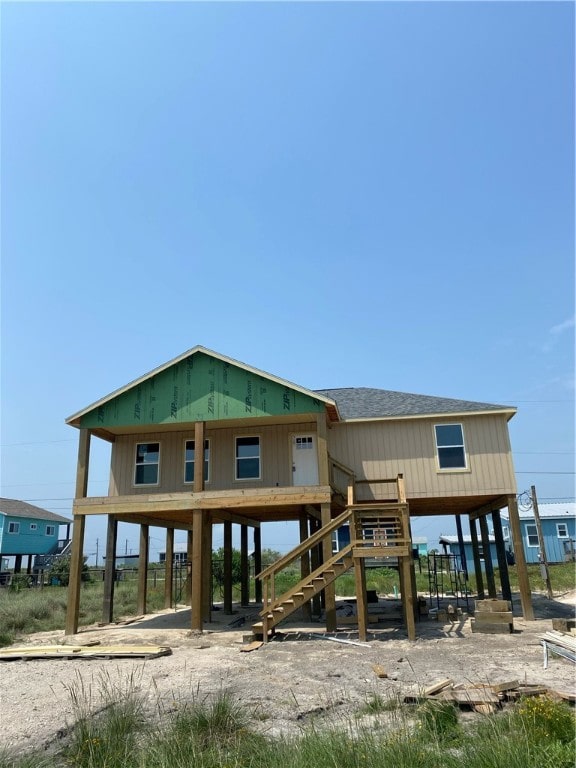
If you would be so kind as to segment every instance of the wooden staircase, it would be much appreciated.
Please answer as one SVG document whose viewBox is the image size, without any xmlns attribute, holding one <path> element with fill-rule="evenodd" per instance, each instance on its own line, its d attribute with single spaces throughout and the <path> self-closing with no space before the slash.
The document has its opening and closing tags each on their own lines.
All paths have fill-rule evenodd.
<svg viewBox="0 0 576 768">
<path fill-rule="evenodd" d="M 349 503 L 344 512 L 303 541 L 290 552 L 264 570 L 257 577 L 263 582 L 263 608 L 260 613 L 261 621 L 252 625 L 253 635 L 266 642 L 276 626 L 322 591 L 338 577 L 354 566 L 357 571 L 357 583 L 363 583 L 362 591 L 365 593 L 364 561 L 369 558 L 380 557 L 396 557 L 402 564 L 401 583 L 410 583 L 409 570 L 412 554 L 412 548 L 409 530 L 409 511 L 400 477 L 393 482 L 399 482 L 398 502 L 368 502 L 360 504 Z M 350 543 L 301 580 L 292 588 L 280 596 L 275 594 L 275 576 L 294 561 L 307 555 L 315 547 L 332 540 L 332 534 L 344 525 L 349 525 Z M 359 613 L 365 609 L 365 595 L 357 595 Z M 406 613 L 410 639 L 414 639 L 413 620 L 410 626 L 408 609 Z M 413 603 L 411 594 L 408 603 Z"/>
</svg>

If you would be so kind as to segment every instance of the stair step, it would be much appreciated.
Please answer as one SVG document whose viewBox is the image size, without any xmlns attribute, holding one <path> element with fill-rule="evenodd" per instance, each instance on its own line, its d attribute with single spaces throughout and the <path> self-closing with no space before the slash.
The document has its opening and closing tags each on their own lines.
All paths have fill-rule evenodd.
<svg viewBox="0 0 576 768">
<path fill-rule="evenodd" d="M 252 629 L 254 632 L 258 630 L 261 632 L 263 631 L 263 622 L 257 622 L 253 624 L 252 625 Z"/>
<path fill-rule="evenodd" d="M 308 585 L 304 585 L 302 589 L 304 590 L 309 589 L 310 589 L 314 590 L 315 588 L 313 584 L 306 584 Z"/>
</svg>

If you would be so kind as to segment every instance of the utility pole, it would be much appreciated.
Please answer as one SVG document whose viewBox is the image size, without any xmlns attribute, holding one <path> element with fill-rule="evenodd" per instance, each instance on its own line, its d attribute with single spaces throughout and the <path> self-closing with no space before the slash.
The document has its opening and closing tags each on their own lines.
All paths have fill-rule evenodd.
<svg viewBox="0 0 576 768">
<path fill-rule="evenodd" d="M 95 563 L 96 569 L 98 566 L 99 546 L 99 540 L 97 537 L 96 542 L 96 550 Z"/>
<path fill-rule="evenodd" d="M 553 600 L 553 595 L 550 578 L 544 538 L 543 538 L 541 522 L 539 514 L 538 504 L 535 486 L 531 486 L 531 493 L 532 503 L 540 547 L 539 548 L 539 555 L 542 575 L 545 580 L 548 598 Z"/>
</svg>

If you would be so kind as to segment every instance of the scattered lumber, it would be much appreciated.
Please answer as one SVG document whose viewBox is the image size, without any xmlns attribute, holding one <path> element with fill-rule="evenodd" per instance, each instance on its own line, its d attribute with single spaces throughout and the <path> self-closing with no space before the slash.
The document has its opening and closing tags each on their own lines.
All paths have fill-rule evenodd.
<svg viewBox="0 0 576 768">
<path fill-rule="evenodd" d="M 172 654 L 171 648 L 164 646 L 141 645 L 143 646 L 131 645 L 97 646 L 89 645 L 79 646 L 69 645 L 45 646 L 28 646 L 3 649 L 0 653 L 0 661 L 46 659 L 100 659 L 123 658 L 144 658 L 149 659 Z"/>
<path fill-rule="evenodd" d="M 560 618 L 552 618 L 552 629 L 560 632 L 569 633 L 572 629 L 576 629 L 576 619 L 572 618 L 570 619 Z"/>
<path fill-rule="evenodd" d="M 560 698 L 572 702 L 576 701 L 576 694 L 565 691 L 557 691 L 540 684 L 521 684 L 516 680 L 497 683 L 479 683 L 466 685 L 462 684 L 455 685 L 451 679 L 445 679 L 415 693 L 406 695 L 403 699 L 405 703 L 420 703 L 430 700 L 453 702 L 457 706 L 471 709 L 482 714 L 491 714 L 505 702 L 512 702 L 526 696 L 547 696 Z"/>
<path fill-rule="evenodd" d="M 372 668 L 376 677 L 381 678 L 379 679 L 384 679 L 388 677 L 388 674 L 384 667 L 380 665 L 376 664 L 375 663 L 372 667 Z"/>
<path fill-rule="evenodd" d="M 263 645 L 263 641 L 254 641 L 244 645 L 240 648 L 240 652 L 247 653 L 257 650 Z"/>
<path fill-rule="evenodd" d="M 544 670 L 548 667 L 549 652 L 563 657 L 570 661 L 576 663 L 576 638 L 570 634 L 554 630 L 543 633 L 540 639 L 544 653 Z"/>
</svg>

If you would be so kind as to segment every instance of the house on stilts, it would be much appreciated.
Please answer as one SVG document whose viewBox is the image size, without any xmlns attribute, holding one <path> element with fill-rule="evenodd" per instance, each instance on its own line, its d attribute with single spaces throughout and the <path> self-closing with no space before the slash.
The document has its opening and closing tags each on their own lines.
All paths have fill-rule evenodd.
<svg viewBox="0 0 576 768">
<path fill-rule="evenodd" d="M 455 515 L 459 531 L 462 515 L 469 519 L 473 543 L 488 537 L 488 517 L 496 538 L 503 597 L 511 599 L 500 512 L 505 507 L 516 548 L 523 617 L 533 619 L 528 577 L 522 549 L 508 422 L 515 412 L 514 407 L 364 388 L 311 390 L 202 347 L 197 346 L 68 418 L 67 423 L 79 429 L 70 590 L 66 634 L 74 634 L 78 628 L 81 575 L 85 521 L 90 514 L 108 516 L 103 621 L 112 621 L 117 524 L 124 521 L 140 526 L 138 613 L 146 613 L 149 525 L 166 529 L 165 602 L 170 607 L 173 595 L 174 530 L 187 530 L 191 629 L 201 631 L 211 614 L 212 534 L 214 524 L 224 525 L 224 611 L 232 612 L 232 525 L 240 526 L 243 604 L 249 600 L 248 558 L 249 530 L 257 574 L 255 602 L 263 604 L 259 620 L 252 629 L 266 640 L 277 624 L 299 608 L 307 616 L 322 594 L 327 631 L 336 629 L 334 580 L 349 568 L 355 572 L 359 633 L 365 639 L 367 622 L 365 560 L 376 557 L 397 557 L 405 623 L 409 639 L 415 639 L 416 596 L 410 518 L 434 515 Z M 261 527 L 270 521 L 298 521 L 300 544 L 264 570 L 261 566 Z M 104 497 L 87 496 L 91 438 L 112 443 L 109 494 Z M 276 575 L 295 562 L 300 564 L 301 582 L 290 591 L 277 594 Z M 331 540 L 342 526 L 349 526 L 348 544 L 334 554 Z M 488 595 L 496 597 L 494 582 L 487 581 Z"/>
</svg>

